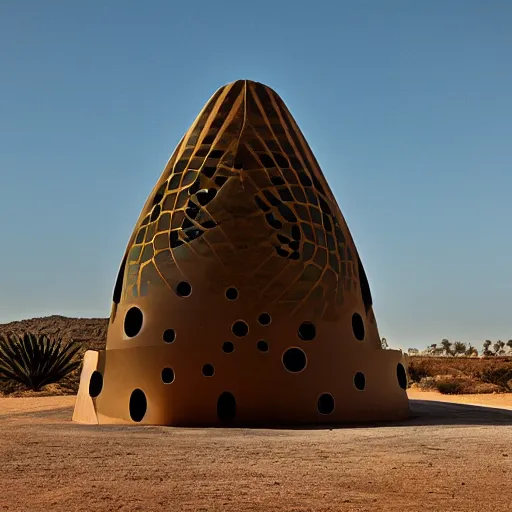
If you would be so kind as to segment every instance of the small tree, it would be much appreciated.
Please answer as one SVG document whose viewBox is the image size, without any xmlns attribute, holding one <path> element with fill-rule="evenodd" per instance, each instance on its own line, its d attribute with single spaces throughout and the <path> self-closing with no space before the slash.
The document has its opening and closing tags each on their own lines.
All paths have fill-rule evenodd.
<svg viewBox="0 0 512 512">
<path fill-rule="evenodd" d="M 493 347 L 494 349 L 495 355 L 500 356 L 498 355 L 503 355 L 505 351 L 504 350 L 505 343 L 502 341 L 500 340 L 496 342 Z"/>
<path fill-rule="evenodd" d="M 458 341 L 454 343 L 453 353 L 456 355 L 459 354 L 465 354 L 467 350 L 466 344 Z"/>
<path fill-rule="evenodd" d="M 491 352 L 490 347 L 492 343 L 490 340 L 485 340 L 483 344 L 483 352 L 482 352 L 484 356 L 488 356 L 493 355 L 492 350 Z"/>
<path fill-rule="evenodd" d="M 512 339 L 511 339 L 509 340 L 508 340 L 506 344 L 507 346 L 508 347 L 512 349 Z"/>
<path fill-rule="evenodd" d="M 447 339 L 443 339 L 441 343 L 446 354 L 447 355 L 453 355 L 453 353 L 451 347 L 451 342 Z"/>
<path fill-rule="evenodd" d="M 468 356 L 474 356 L 472 355 L 478 356 L 478 350 L 470 344 L 469 342 L 468 347 L 465 352 L 465 355 Z"/>
<path fill-rule="evenodd" d="M 430 355 L 434 355 L 436 351 L 437 344 L 435 343 L 432 344 L 426 347 L 426 353 Z"/>
</svg>

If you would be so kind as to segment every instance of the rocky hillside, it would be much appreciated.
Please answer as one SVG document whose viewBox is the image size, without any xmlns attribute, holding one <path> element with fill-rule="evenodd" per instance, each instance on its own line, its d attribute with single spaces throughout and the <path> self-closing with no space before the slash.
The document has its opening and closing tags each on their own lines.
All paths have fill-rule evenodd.
<svg viewBox="0 0 512 512">
<path fill-rule="evenodd" d="M 16 321 L 5 324 L 0 324 L 0 335 L 7 334 L 12 332 L 20 334 L 28 331 L 53 336 L 60 336 L 65 340 L 72 339 L 83 344 L 83 349 L 90 349 L 99 350 L 105 347 L 108 322 L 108 318 L 70 318 L 57 315 L 53 316 Z"/>
</svg>

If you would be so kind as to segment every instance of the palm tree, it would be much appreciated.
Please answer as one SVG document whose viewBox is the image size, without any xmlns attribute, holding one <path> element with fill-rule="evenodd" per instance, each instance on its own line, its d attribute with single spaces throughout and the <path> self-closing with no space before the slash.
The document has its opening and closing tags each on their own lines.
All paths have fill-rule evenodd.
<svg viewBox="0 0 512 512">
<path fill-rule="evenodd" d="M 467 356 L 471 356 L 475 355 L 478 356 L 478 350 L 469 343 L 468 346 L 467 350 L 465 351 L 465 355 Z"/>
<path fill-rule="evenodd" d="M 462 342 L 455 342 L 454 345 L 453 353 L 456 354 L 465 354 L 465 353 L 467 349 L 466 344 Z"/>
</svg>

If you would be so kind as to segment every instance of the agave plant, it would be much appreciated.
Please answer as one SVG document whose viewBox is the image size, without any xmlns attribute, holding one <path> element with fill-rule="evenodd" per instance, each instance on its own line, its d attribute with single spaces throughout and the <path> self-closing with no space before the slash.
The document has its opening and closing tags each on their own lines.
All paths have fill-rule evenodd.
<svg viewBox="0 0 512 512">
<path fill-rule="evenodd" d="M 33 390 L 37 391 L 47 384 L 55 383 L 61 380 L 80 365 L 80 361 L 76 360 L 75 357 L 81 345 L 73 341 L 65 342 L 60 338 L 50 338 L 45 335 L 37 335 L 33 333 L 25 333 L 22 337 L 15 334 L 0 336 L 0 380 L 12 380 L 23 384 Z"/>
</svg>

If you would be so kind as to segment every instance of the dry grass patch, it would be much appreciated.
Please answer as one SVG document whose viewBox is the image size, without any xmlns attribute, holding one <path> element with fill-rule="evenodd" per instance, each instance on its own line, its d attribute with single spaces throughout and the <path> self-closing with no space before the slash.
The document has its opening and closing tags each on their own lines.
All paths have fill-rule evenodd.
<svg viewBox="0 0 512 512">
<path fill-rule="evenodd" d="M 409 375 L 410 383 L 416 383 L 421 390 L 436 390 L 445 394 L 473 394 L 503 392 L 512 392 L 512 357 L 473 358 L 469 357 L 433 357 L 411 356 L 409 360 Z"/>
</svg>

